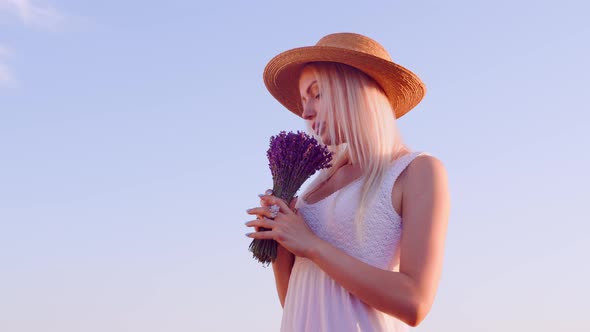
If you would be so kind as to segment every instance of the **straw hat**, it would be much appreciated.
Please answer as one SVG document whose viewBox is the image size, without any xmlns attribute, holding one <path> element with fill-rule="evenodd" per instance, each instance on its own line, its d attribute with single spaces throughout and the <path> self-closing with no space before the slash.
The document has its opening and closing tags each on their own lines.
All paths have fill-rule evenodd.
<svg viewBox="0 0 590 332">
<path fill-rule="evenodd" d="M 395 117 L 399 118 L 416 106 L 422 99 L 425 93 L 425 86 L 418 76 L 407 69 L 393 62 L 387 51 L 377 42 L 365 36 L 352 33 L 336 33 L 325 36 L 314 46 L 302 47 L 289 50 L 279 54 L 270 61 L 265 68 L 263 76 L 265 84 L 270 93 L 283 105 L 292 112 L 301 117 L 302 111 L 301 99 L 298 84 L 300 72 L 306 63 L 315 62 L 333 62 L 342 63 L 357 68 L 371 77 L 381 86 L 388 98 L 395 112 Z"/>
</svg>

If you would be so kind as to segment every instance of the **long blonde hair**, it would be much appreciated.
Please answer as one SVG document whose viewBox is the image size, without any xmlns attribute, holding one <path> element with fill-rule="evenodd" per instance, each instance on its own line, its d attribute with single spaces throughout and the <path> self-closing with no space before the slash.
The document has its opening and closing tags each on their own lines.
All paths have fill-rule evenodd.
<svg viewBox="0 0 590 332">
<path fill-rule="evenodd" d="M 386 172 L 392 161 L 398 158 L 405 147 L 397 127 L 394 112 L 385 94 L 378 84 L 366 74 L 354 68 L 344 64 L 324 62 L 306 64 L 315 72 L 320 92 L 320 110 L 317 115 L 319 123 L 325 123 L 327 132 L 332 143 L 341 142 L 343 144 L 332 144 L 328 147 L 334 152 L 333 164 L 331 168 L 321 171 L 316 179 L 309 187 L 306 192 L 310 192 L 335 173 L 338 168 L 350 162 L 360 166 L 364 180 L 359 207 L 355 217 L 356 225 L 360 225 L 364 215 L 365 209 L 375 196 Z M 321 142 L 321 138 L 309 129 L 312 135 Z"/>
</svg>

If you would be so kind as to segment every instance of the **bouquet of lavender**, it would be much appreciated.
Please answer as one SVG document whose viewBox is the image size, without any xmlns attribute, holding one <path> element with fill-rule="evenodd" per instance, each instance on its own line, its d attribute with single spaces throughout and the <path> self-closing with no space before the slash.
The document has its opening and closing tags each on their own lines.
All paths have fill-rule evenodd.
<svg viewBox="0 0 590 332">
<path fill-rule="evenodd" d="M 320 145 L 316 139 L 303 132 L 297 131 L 297 133 L 281 131 L 278 135 L 270 137 L 270 146 L 267 152 L 268 159 L 273 181 L 273 195 L 284 200 L 288 203 L 292 200 L 302 184 L 318 170 L 329 167 L 332 159 L 332 155 L 325 146 Z M 266 240 L 254 239 L 249 246 L 249 250 L 253 253 L 253 257 L 263 264 L 268 264 L 276 259 L 277 253 L 277 242 L 273 240 Z M 269 229 L 261 228 L 260 231 L 266 231 Z"/>
</svg>

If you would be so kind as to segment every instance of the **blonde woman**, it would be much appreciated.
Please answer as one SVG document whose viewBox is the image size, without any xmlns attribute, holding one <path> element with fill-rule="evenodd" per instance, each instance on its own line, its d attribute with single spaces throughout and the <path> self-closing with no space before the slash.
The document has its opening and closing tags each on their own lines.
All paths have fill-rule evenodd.
<svg viewBox="0 0 590 332">
<path fill-rule="evenodd" d="M 425 92 L 424 85 L 416 75 L 393 62 L 385 49 L 372 39 L 358 34 L 339 33 L 325 36 L 314 46 L 298 48 L 281 53 L 270 61 L 264 72 L 265 83 L 271 94 L 289 110 L 304 119 L 313 135 L 335 153 L 333 167 L 321 172 L 296 201 L 288 203 L 268 194 L 261 196 L 261 206 L 248 210 L 248 214 L 257 215 L 258 219 L 248 222 L 249 227 L 266 227 L 271 231 L 247 233 L 249 238 L 274 239 L 280 244 L 277 259 L 272 263 L 278 294 L 283 310 L 281 331 L 405 331 L 411 326 L 417 326 L 425 318 L 434 301 L 442 268 L 444 245 L 450 207 L 446 170 L 440 160 L 426 153 L 410 151 L 403 142 L 396 127 L 396 119 L 404 115 L 420 102 Z"/>
</svg>

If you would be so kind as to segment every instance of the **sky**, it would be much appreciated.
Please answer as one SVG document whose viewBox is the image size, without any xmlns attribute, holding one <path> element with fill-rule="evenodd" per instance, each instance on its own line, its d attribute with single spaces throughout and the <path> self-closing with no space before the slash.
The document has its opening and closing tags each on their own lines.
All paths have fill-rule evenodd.
<svg viewBox="0 0 590 332">
<path fill-rule="evenodd" d="M 290 48 L 313 45 L 324 35 L 335 32 L 357 32 L 376 39 L 389 51 L 394 61 L 414 71 L 427 85 L 426 99 L 398 122 L 405 141 L 412 150 L 429 152 L 443 162 L 448 172 L 452 206 L 445 248 L 444 265 L 436 300 L 429 314 L 415 332 L 584 331 L 590 323 L 587 301 L 590 296 L 588 254 L 590 175 L 588 88 L 590 84 L 590 7 L 586 1 L 274 1 L 114 1 L 0 0 L 0 331 L 21 332 L 176 331 L 278 331 L 281 313 L 271 268 L 263 267 L 250 256 L 244 222 L 251 219 L 244 211 L 259 204 L 257 195 L 272 185 L 265 155 L 269 137 L 283 130 L 304 130 L 306 125 L 276 102 L 263 86 L 262 72 L 269 59 Z"/>
</svg>

